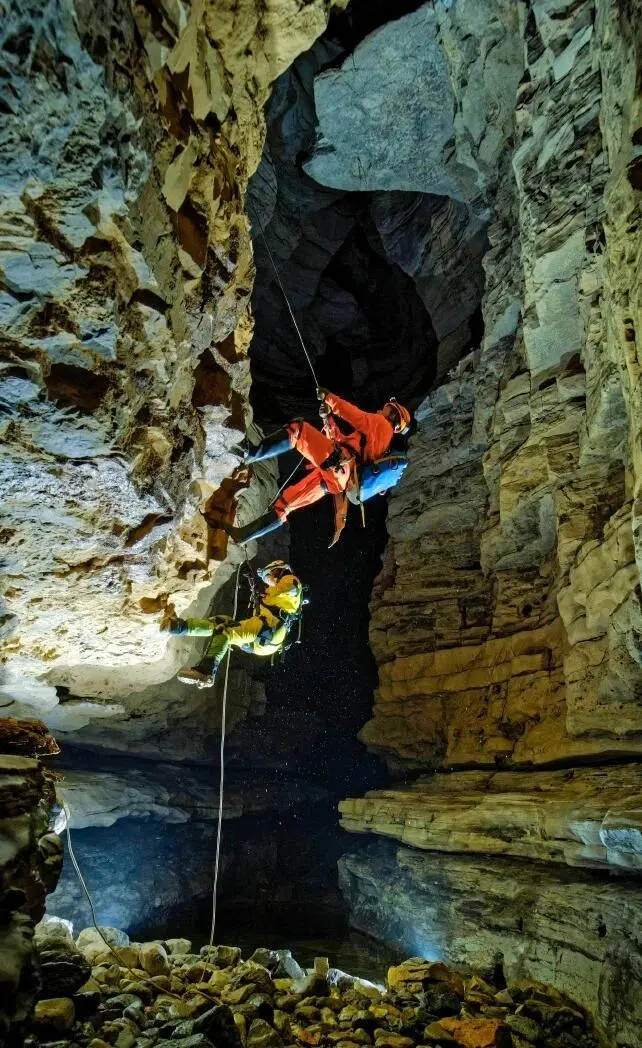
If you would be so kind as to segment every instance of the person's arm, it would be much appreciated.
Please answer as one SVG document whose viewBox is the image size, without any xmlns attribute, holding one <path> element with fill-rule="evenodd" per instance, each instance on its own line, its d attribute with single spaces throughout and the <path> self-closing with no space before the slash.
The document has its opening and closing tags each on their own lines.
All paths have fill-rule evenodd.
<svg viewBox="0 0 642 1048">
<path fill-rule="evenodd" d="M 370 413 L 363 410 L 331 393 L 327 393 L 324 400 L 334 414 L 348 422 L 352 427 L 362 433 L 367 433 L 371 427 L 373 420 L 378 419 L 377 413 Z"/>
</svg>

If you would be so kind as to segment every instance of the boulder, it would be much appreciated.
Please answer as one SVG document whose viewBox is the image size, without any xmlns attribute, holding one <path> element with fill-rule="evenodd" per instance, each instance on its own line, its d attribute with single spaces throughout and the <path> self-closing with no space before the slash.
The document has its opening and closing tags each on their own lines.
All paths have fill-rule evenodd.
<svg viewBox="0 0 642 1048">
<path fill-rule="evenodd" d="M 509 1031 L 503 1023 L 497 1019 L 469 1018 L 462 1019 L 454 1018 L 443 1018 L 439 1025 L 449 1033 L 462 1048 L 511 1048 L 511 1036 Z"/>
<path fill-rule="evenodd" d="M 91 972 L 91 965 L 74 943 L 71 933 L 70 924 L 57 918 L 45 917 L 36 927 L 34 937 L 34 947 L 40 966 L 42 985 L 41 996 L 49 999 L 71 995 L 86 982 Z"/>
<path fill-rule="evenodd" d="M 77 1015 L 83 1017 L 91 1014 L 97 1008 L 101 1001 L 101 989 L 99 983 L 91 976 L 84 984 L 79 987 L 73 995 L 73 999 Z"/>
<path fill-rule="evenodd" d="M 241 959 L 241 949 L 233 946 L 220 945 L 218 946 L 203 946 L 200 951 L 200 956 L 210 962 L 215 964 L 219 967 L 231 967 L 237 965 Z"/>
<path fill-rule="evenodd" d="M 260 1018 L 253 1020 L 247 1033 L 247 1048 L 280 1048 L 283 1044 L 282 1038 L 279 1034 L 268 1022 Z"/>
<path fill-rule="evenodd" d="M 288 949 L 271 950 L 266 948 L 258 948 L 252 955 L 249 960 L 261 965 L 270 971 L 274 980 L 283 978 L 300 979 L 305 977 L 305 970 L 301 967 Z"/>
<path fill-rule="evenodd" d="M 163 946 L 157 943 L 151 942 L 141 944 L 139 951 L 139 959 L 141 967 L 152 976 L 160 976 L 169 974 L 170 970 L 170 966 L 167 954 Z"/>
<path fill-rule="evenodd" d="M 460 976 L 441 962 L 430 962 L 420 958 L 410 958 L 398 966 L 393 966 L 388 970 L 387 979 L 389 988 L 394 992 L 418 995 L 436 984 L 441 991 L 448 990 L 463 999 L 464 993 L 464 983 Z"/>
<path fill-rule="evenodd" d="M 191 941 L 185 938 L 174 938 L 165 940 L 165 945 L 168 952 L 171 956 L 186 955 L 191 954 L 192 949 L 192 945 Z"/>
<path fill-rule="evenodd" d="M 126 933 L 118 929 L 104 926 L 100 926 L 100 932 L 92 926 L 84 929 L 80 932 L 76 940 L 76 946 L 91 966 L 98 965 L 102 963 L 112 963 L 115 958 L 108 947 L 114 948 L 129 945 L 129 938 Z"/>
<path fill-rule="evenodd" d="M 75 1021 L 75 1010 L 73 1001 L 66 997 L 42 1000 L 37 1003 L 34 1012 L 34 1022 L 37 1028 L 44 1030 L 66 1031 L 72 1029 Z"/>
<path fill-rule="evenodd" d="M 242 1048 L 241 1039 L 232 1010 L 226 1005 L 213 1007 L 198 1017 L 194 1022 L 194 1033 L 203 1034 L 212 1040 L 218 1048 Z"/>
</svg>

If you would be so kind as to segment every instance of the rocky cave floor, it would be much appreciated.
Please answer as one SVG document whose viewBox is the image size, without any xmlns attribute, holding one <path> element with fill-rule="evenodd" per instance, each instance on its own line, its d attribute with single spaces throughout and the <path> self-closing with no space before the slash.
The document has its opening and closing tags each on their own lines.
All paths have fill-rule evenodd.
<svg viewBox="0 0 642 1048">
<path fill-rule="evenodd" d="M 85 928 L 74 942 L 65 922 L 46 917 L 36 929 L 35 941 L 43 984 L 24 1043 L 25 1048 L 76 1046 L 80 1048 L 170 1048 L 314 1048 L 318 1046 L 396 1048 L 432 1045 L 474 1048 L 598 1048 L 600 1042 L 587 1011 L 556 989 L 528 979 L 506 984 L 500 964 L 491 972 L 474 972 L 414 957 L 388 969 L 385 987 L 330 967 L 327 957 L 315 958 L 313 969 L 303 969 L 289 950 L 258 948 L 245 960 L 238 946 L 204 946 L 196 954 L 189 939 L 177 938 L 141 943 L 131 942 L 125 932 L 108 928 Z"/>
</svg>

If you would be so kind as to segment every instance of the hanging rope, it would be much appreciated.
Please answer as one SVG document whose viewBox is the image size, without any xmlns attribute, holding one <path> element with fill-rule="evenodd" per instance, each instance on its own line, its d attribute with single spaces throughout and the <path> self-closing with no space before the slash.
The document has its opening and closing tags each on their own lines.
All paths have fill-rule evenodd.
<svg viewBox="0 0 642 1048">
<path fill-rule="evenodd" d="M 277 492 L 269 506 L 273 506 L 283 491 L 290 482 L 302 464 L 306 461 L 302 455 L 299 460 Z"/>
<path fill-rule="evenodd" d="M 221 726 L 219 793 L 218 818 L 215 858 L 214 876 L 212 896 L 212 918 L 209 945 L 213 945 L 215 930 L 221 839 L 223 811 L 224 783 L 224 750 L 226 726 L 226 709 L 231 647 L 230 645 L 226 654 L 224 684 L 223 688 Z M 238 564 L 235 587 L 233 613 L 232 618 L 236 620 L 238 605 L 238 598 L 241 564 Z"/>
<path fill-rule="evenodd" d="M 258 226 L 273 269 L 275 274 L 284 298 L 291 318 L 300 342 L 308 364 L 315 384 L 315 388 L 319 388 L 319 384 L 312 361 L 308 352 L 289 300 L 267 240 L 258 212 L 256 216 Z"/>
<path fill-rule="evenodd" d="M 67 801 L 63 798 L 61 803 L 65 814 L 65 828 L 68 852 L 77 877 L 90 909 L 93 926 L 109 951 L 112 953 L 118 965 L 128 971 L 136 982 L 142 982 L 152 987 L 155 992 L 159 987 L 149 978 L 141 976 L 140 972 L 123 963 L 122 958 L 105 937 L 98 923 L 92 898 L 83 876 L 76 858 L 72 844 L 70 828 L 71 814 Z M 180 995 L 169 989 L 164 989 L 163 993 L 178 1000 L 183 1000 Z M 200 989 L 201 993 L 214 1003 L 218 1003 L 214 997 L 210 997 L 206 990 Z"/>
</svg>

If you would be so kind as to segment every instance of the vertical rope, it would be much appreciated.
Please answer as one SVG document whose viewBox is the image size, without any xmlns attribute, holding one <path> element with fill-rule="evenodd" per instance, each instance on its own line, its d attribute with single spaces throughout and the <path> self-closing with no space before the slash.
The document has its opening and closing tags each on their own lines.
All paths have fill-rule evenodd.
<svg viewBox="0 0 642 1048">
<path fill-rule="evenodd" d="M 312 361 L 309 354 L 304 341 L 282 281 L 275 261 L 269 246 L 261 220 L 257 212 L 256 218 L 270 261 L 286 303 L 291 318 L 300 342 L 312 375 L 315 385 L 318 389 L 319 384 Z"/>
<path fill-rule="evenodd" d="M 215 931 L 220 855 L 223 810 L 224 786 L 224 750 L 226 727 L 226 710 L 231 646 L 228 646 L 225 663 L 225 671 L 222 704 L 220 754 L 219 797 L 217 835 L 216 843 L 214 877 L 212 896 L 212 918 L 209 945 L 213 945 Z M 238 606 L 238 598 L 241 564 L 239 564 L 237 569 L 232 619 L 236 619 Z"/>
</svg>

